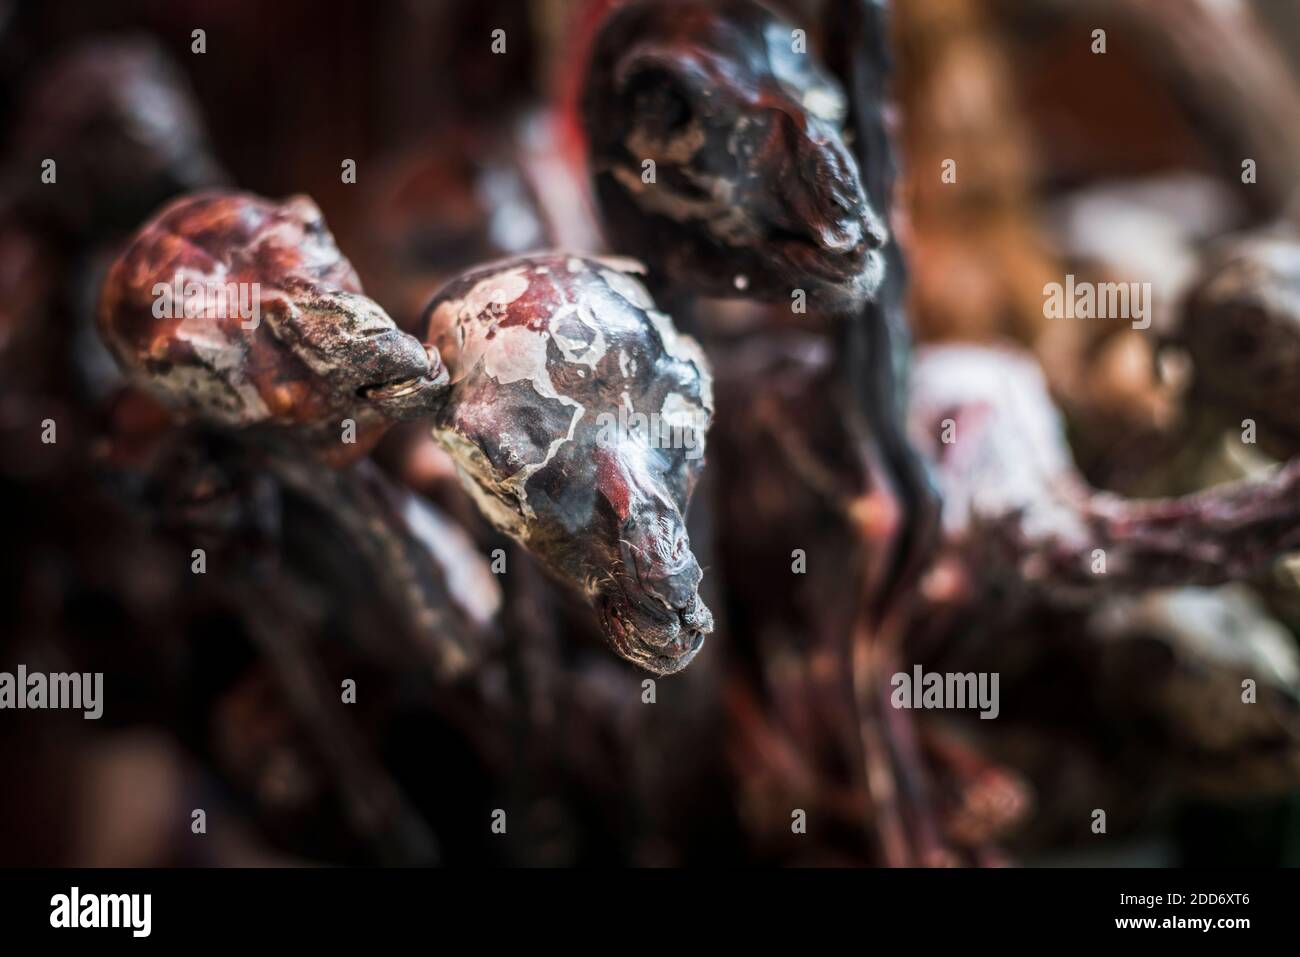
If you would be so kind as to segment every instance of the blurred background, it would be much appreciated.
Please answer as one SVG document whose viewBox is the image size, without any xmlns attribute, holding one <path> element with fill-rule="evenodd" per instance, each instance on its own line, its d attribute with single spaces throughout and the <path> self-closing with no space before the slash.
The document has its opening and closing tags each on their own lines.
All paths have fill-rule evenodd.
<svg viewBox="0 0 1300 957">
<path fill-rule="evenodd" d="M 741 346 L 765 334 L 759 307 L 719 303 L 700 334 L 719 369 L 719 412 L 691 521 L 719 629 L 686 673 L 657 682 L 649 705 L 640 674 L 605 648 L 589 610 L 478 518 L 447 459 L 417 426 L 394 429 L 372 455 L 374 475 L 436 516 L 432 541 L 456 627 L 477 651 L 473 667 L 450 681 L 427 670 L 373 567 L 357 560 L 349 523 L 274 483 L 210 436 L 196 451 L 162 409 L 122 380 L 93 329 L 98 284 L 127 237 L 166 200 L 188 190 L 232 185 L 269 197 L 310 194 L 371 295 L 408 331 L 440 283 L 474 264 L 541 247 L 602 250 L 576 115 L 584 52 L 611 0 L 0 2 L 0 670 L 104 671 L 105 717 L 85 722 L 79 712 L 0 712 L 0 865 L 400 864 L 874 865 L 884 860 L 861 773 L 844 758 L 853 702 L 837 701 L 836 617 L 853 581 L 834 569 L 791 586 L 756 571 L 767 552 L 788 567 L 787 528 L 753 518 L 766 507 L 833 552 L 842 519 L 803 506 L 771 464 L 776 433 L 758 416 Z M 1290 268 L 1294 184 L 1300 183 L 1300 10 L 1274 0 L 905 0 L 893 10 L 894 126 L 903 168 L 893 220 L 909 262 L 909 317 L 917 342 L 1016 342 L 1040 362 L 1082 475 L 1096 487 L 1131 496 L 1175 495 L 1254 473 L 1293 454 L 1300 365 L 1287 366 L 1300 268 Z M 1002 673 L 1002 716 L 918 715 L 916 733 L 925 797 L 905 814 L 939 848 L 915 864 L 1300 864 L 1300 595 L 1285 562 L 1270 575 L 1225 587 L 1130 594 L 1100 608 L 1017 606 L 1014 617 L 987 612 L 979 598 L 916 629 L 909 660 Z M 1223 307 L 1270 314 L 1269 340 L 1192 322 L 1188 304 L 1233 249 L 1261 239 L 1282 244 L 1246 285 L 1271 289 L 1267 302 Z M 1153 327 L 1044 319 L 1044 285 L 1078 280 L 1153 283 Z M 1259 677 L 1260 700 L 1245 723 L 1205 705 L 1207 688 L 1235 694 L 1243 672 Z M 249 572 L 232 581 L 189 573 L 195 540 Z M 810 385 L 792 373 L 769 390 L 796 415 Z M 818 0 L 769 4 L 794 23 L 821 23 Z M 324 708 L 347 677 L 361 690 L 349 709 Z M 1259 445 L 1238 441 L 1245 416 L 1260 421 Z M 40 184 L 43 158 L 58 157 L 58 186 Z M 493 810 L 508 811 L 508 839 L 490 831 Z M 1089 828 L 1093 808 L 1108 809 L 1104 840 Z M 494 548 L 508 553 L 510 574 L 489 571 Z M 791 833 L 793 808 L 808 811 L 808 834 Z M 40 442 L 44 419 L 58 422 L 57 444 Z M 206 834 L 192 832 L 193 809 L 205 809 Z M 495 29 L 505 30 L 506 55 L 490 51 Z"/>
</svg>

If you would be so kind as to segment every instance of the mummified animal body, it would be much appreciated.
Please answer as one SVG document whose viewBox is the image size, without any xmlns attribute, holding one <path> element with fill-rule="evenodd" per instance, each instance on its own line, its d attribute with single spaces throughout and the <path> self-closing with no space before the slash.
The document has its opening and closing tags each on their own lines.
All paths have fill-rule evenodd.
<svg viewBox="0 0 1300 957">
<path fill-rule="evenodd" d="M 668 674 L 686 667 L 712 629 L 712 616 L 697 594 L 702 572 L 690 548 L 684 513 L 701 468 L 705 433 L 712 414 L 712 381 L 706 360 L 694 340 L 679 334 L 632 273 L 631 261 L 584 258 L 559 253 L 518 258 L 469 272 L 446 286 L 427 307 L 427 341 L 440 352 L 451 377 L 451 391 L 435 421 L 435 435 L 457 460 L 468 489 L 490 521 L 533 551 L 554 574 L 581 587 L 599 609 L 606 638 L 620 655 L 655 673 Z M 667 428 L 644 428 L 648 422 L 667 423 Z"/>
</svg>

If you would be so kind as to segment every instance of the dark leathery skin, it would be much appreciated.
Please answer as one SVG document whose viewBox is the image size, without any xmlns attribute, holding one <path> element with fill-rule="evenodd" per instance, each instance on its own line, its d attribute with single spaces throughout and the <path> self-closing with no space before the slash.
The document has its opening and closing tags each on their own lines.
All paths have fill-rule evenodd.
<svg viewBox="0 0 1300 957">
<path fill-rule="evenodd" d="M 654 276 L 665 275 L 703 295 L 789 300 L 799 288 L 816 302 L 858 301 L 871 295 L 881 280 L 886 229 L 881 218 L 865 199 L 856 161 L 843 139 L 846 102 L 842 89 L 809 53 L 795 53 L 793 27 L 751 0 L 632 2 L 611 12 L 597 39 L 585 87 L 583 107 L 593 178 L 612 246 L 648 262 Z M 655 161 L 655 182 L 644 182 L 645 160 Z"/>
</svg>

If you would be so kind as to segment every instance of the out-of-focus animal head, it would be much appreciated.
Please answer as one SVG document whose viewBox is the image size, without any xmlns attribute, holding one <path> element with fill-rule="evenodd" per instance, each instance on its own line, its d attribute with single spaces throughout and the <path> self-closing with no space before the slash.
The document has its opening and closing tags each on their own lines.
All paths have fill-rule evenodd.
<svg viewBox="0 0 1300 957">
<path fill-rule="evenodd" d="M 1185 349 L 1192 365 L 1194 395 L 1208 406 L 1230 409 L 1233 422 L 1248 417 L 1258 421 L 1260 446 L 1277 457 L 1288 457 L 1300 451 L 1300 323 L 1300 235 L 1293 227 L 1278 227 L 1264 232 L 1235 237 L 1219 242 L 1207 253 L 1199 276 L 1185 298 L 1180 321 L 1171 338 Z"/>
<path fill-rule="evenodd" d="M 816 62 L 801 32 L 751 0 L 632 2 L 612 12 L 596 40 L 584 93 L 583 111 L 593 175 L 607 231 L 617 249 L 647 261 L 653 271 L 704 295 L 790 300 L 796 288 L 820 298 L 856 301 L 873 294 L 882 278 L 886 226 L 866 200 L 855 159 L 843 141 L 847 98 L 833 77 Z"/>
<path fill-rule="evenodd" d="M 606 638 L 620 655 L 653 672 L 667 675 L 688 664 L 712 628 L 712 617 L 697 593 L 703 573 L 690 548 L 684 514 L 701 467 L 705 434 L 712 412 L 712 379 L 699 346 L 676 330 L 629 271 L 636 264 L 553 253 L 518 258 L 470 271 L 441 290 L 426 310 L 427 340 L 441 354 L 450 375 L 450 391 L 435 424 L 434 434 L 456 459 L 466 486 L 486 516 L 500 529 L 520 541 L 557 576 L 583 591 L 598 609 Z"/>
<path fill-rule="evenodd" d="M 194 94 L 181 71 L 157 42 L 141 34 L 83 41 L 46 67 L 24 99 L 21 119 L 14 134 L 13 150 L 24 181 L 33 184 L 21 198 L 32 213 L 82 237 L 92 239 L 133 229 L 161 203 L 183 192 L 222 185 L 228 178 L 213 157 Z M 57 160 L 57 190 L 38 181 L 26 171 L 40 169 L 47 157 Z"/>
</svg>

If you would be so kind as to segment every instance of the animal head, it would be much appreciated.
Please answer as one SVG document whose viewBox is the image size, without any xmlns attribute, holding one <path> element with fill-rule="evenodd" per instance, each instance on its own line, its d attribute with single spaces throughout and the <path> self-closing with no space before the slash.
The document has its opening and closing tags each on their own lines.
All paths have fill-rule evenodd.
<svg viewBox="0 0 1300 957">
<path fill-rule="evenodd" d="M 427 415 L 445 379 L 439 361 L 415 338 L 401 332 L 381 308 L 363 295 L 356 273 L 337 248 L 316 205 L 303 195 L 279 204 L 245 193 L 213 192 L 184 197 L 168 205 L 138 232 L 109 271 L 101 295 L 99 329 L 126 372 L 184 415 L 226 426 L 277 426 L 306 435 L 339 461 L 363 453 L 387 421 Z M 346 445 L 339 441 L 343 420 L 352 418 L 365 437 Z"/>
<path fill-rule="evenodd" d="M 22 201 L 32 211 L 87 240 L 128 232 L 161 203 L 185 191 L 219 186 L 228 179 L 212 154 L 197 102 L 185 76 L 158 42 L 139 34 L 82 41 L 44 68 L 22 105 L 21 117 L 12 139 L 19 169 L 36 168 L 47 157 L 58 157 L 58 189 L 51 189 L 34 178 Z"/>
<path fill-rule="evenodd" d="M 554 253 L 517 258 L 471 271 L 440 290 L 426 310 L 427 342 L 441 354 L 450 375 L 450 390 L 433 432 L 456 459 L 467 489 L 496 527 L 520 541 L 556 575 L 583 591 L 598 609 L 606 638 L 620 655 L 658 674 L 677 672 L 689 662 L 712 629 L 712 617 L 697 594 L 702 572 L 690 549 L 684 514 L 701 466 L 704 438 L 712 412 L 711 376 L 699 346 L 677 332 L 630 271 L 635 264 Z"/>
<path fill-rule="evenodd" d="M 789 300 L 796 288 L 825 299 L 857 301 L 873 294 L 881 281 L 886 230 L 880 216 L 866 201 L 856 162 L 843 140 L 847 101 L 837 82 L 801 46 L 801 34 L 752 0 L 632 2 L 612 12 L 596 40 L 582 105 L 592 171 L 607 230 L 617 249 L 645 260 L 658 272 L 705 295 Z"/>
</svg>

